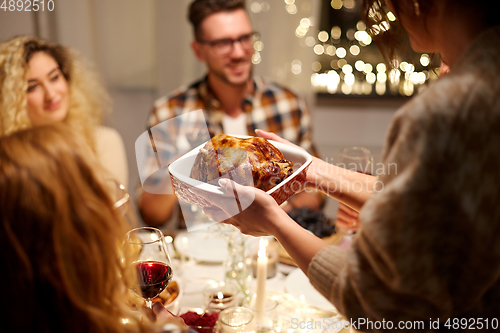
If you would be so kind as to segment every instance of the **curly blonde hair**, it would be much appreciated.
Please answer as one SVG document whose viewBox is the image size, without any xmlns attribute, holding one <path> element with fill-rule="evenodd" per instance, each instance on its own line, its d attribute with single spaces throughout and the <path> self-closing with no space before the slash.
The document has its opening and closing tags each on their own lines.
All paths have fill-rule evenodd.
<svg viewBox="0 0 500 333">
<path fill-rule="evenodd" d="M 0 135 L 9 134 L 21 129 L 33 127 L 27 112 L 27 75 L 29 68 L 28 64 L 32 56 L 38 52 L 44 52 L 55 59 L 68 83 L 70 98 L 70 102 L 67 117 L 62 121 L 84 136 L 91 147 L 95 152 L 95 128 L 102 123 L 102 115 L 110 111 L 110 98 L 96 72 L 90 64 L 84 60 L 76 50 L 31 36 L 15 37 L 0 44 Z"/>
<path fill-rule="evenodd" d="M 151 330 L 150 324 L 141 322 L 126 305 L 127 291 L 124 280 L 137 282 L 137 275 L 132 266 L 122 264 L 119 250 L 129 226 L 120 211 L 115 209 L 105 183 L 96 170 L 101 167 L 82 137 L 74 133 L 68 126 L 58 123 L 18 131 L 12 134 L 0 137 L 0 222 L 0 266 L 3 270 L 1 277 L 3 287 L 2 296 L 10 303 L 0 325 L 0 331 L 45 332 L 126 332 Z"/>
</svg>

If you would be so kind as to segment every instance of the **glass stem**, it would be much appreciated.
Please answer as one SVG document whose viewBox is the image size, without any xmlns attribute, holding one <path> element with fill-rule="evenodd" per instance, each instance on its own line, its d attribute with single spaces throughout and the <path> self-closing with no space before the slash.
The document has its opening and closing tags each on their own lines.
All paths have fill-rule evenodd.
<svg viewBox="0 0 500 333">
<path fill-rule="evenodd" d="M 150 309 L 152 309 L 152 301 L 153 300 L 149 299 L 144 300 L 146 301 L 146 307 Z"/>
</svg>

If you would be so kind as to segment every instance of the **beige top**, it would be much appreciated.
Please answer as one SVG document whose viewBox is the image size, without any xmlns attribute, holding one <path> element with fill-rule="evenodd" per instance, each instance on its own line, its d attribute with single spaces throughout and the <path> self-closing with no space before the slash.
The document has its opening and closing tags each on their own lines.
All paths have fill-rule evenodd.
<svg viewBox="0 0 500 333">
<path fill-rule="evenodd" d="M 437 81 L 433 86 L 414 98 L 398 111 L 390 127 L 383 156 L 383 162 L 386 168 L 393 162 L 397 167 L 379 177 L 378 192 L 364 205 L 360 215 L 361 228 L 355 237 L 351 248 L 346 252 L 334 246 L 325 247 L 313 258 L 308 271 L 311 283 L 324 295 L 348 318 L 365 318 L 375 321 L 390 320 L 396 323 L 402 320 L 421 320 L 428 325 L 430 318 L 439 319 L 442 327 L 448 318 L 500 318 L 500 174 L 500 27 L 482 33 L 464 53 L 450 73 Z M 480 328 L 472 321 L 468 321 L 469 328 Z"/>
<path fill-rule="evenodd" d="M 111 174 L 114 177 L 128 189 L 128 167 L 126 153 L 122 137 L 121 136 L 116 129 L 108 127 L 99 126 L 96 131 L 96 147 L 98 159 L 102 164 Z"/>
<path fill-rule="evenodd" d="M 222 121 L 223 133 L 230 135 L 241 135 L 248 136 L 247 121 L 247 116 L 245 113 L 241 113 L 238 117 L 231 117 L 225 113 L 222 117 Z"/>
</svg>

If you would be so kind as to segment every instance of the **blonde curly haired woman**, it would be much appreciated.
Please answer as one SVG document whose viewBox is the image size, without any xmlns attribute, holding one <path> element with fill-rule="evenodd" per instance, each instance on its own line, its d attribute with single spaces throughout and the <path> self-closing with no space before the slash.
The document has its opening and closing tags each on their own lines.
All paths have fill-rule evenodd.
<svg viewBox="0 0 500 333">
<path fill-rule="evenodd" d="M 82 137 L 63 124 L 51 124 L 18 131 L 0 138 L 0 258 L 2 294 L 6 306 L 0 315 L 0 332 L 153 332 L 161 330 L 161 325 L 166 321 L 184 326 L 180 320 L 172 318 L 161 304 L 153 308 L 159 321 L 154 325 L 148 321 L 140 321 L 125 303 L 128 298 L 124 278 L 128 285 L 137 281 L 136 272 L 131 265 L 123 265 L 118 251 L 129 227 L 120 211 L 114 208 L 106 183 L 99 170 L 101 166 Z"/>
<path fill-rule="evenodd" d="M 110 110 L 110 99 L 96 73 L 82 58 L 76 51 L 64 46 L 28 36 L 19 36 L 6 41 L 0 44 L 0 135 L 12 133 L 18 130 L 55 122 L 62 122 L 85 137 L 86 141 L 97 155 L 100 162 L 111 175 L 127 187 L 128 171 L 124 145 L 121 137 L 116 130 L 101 125 L 103 115 Z"/>
</svg>

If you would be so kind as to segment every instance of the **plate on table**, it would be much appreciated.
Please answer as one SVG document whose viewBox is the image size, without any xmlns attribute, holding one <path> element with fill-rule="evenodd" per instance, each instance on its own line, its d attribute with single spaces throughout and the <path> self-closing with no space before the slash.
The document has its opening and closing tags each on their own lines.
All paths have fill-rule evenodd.
<svg viewBox="0 0 500 333">
<path fill-rule="evenodd" d="M 217 263 L 223 262 L 228 257 L 228 242 L 225 238 L 225 236 L 220 233 L 203 231 L 193 231 L 191 232 L 181 232 L 174 238 L 174 245 L 177 251 L 185 256 L 202 262 Z"/>
<path fill-rule="evenodd" d="M 175 193 L 182 201 L 202 207 L 209 207 L 213 204 L 195 192 L 202 191 L 211 195 L 222 196 L 224 192 L 217 186 L 199 181 L 190 177 L 191 170 L 200 149 L 204 147 L 206 142 L 187 153 L 170 164 L 168 168 L 171 178 Z M 283 181 L 266 192 L 274 198 L 278 204 L 281 204 L 297 192 L 301 190 L 301 186 L 296 186 L 305 182 L 307 169 L 312 161 L 312 156 L 305 151 L 299 148 L 271 140 L 267 140 L 274 146 L 281 151 L 286 159 L 294 162 L 293 173 Z M 245 139 L 246 138 L 251 138 L 251 136 L 244 136 L 234 135 L 234 137 Z"/>
<path fill-rule="evenodd" d="M 303 273 L 301 269 L 297 268 L 288 275 L 285 280 L 285 288 L 287 292 L 298 298 L 304 297 L 305 301 L 312 307 L 327 311 L 337 312 L 336 308 L 322 295 L 313 287 L 309 281 L 308 277 Z"/>
</svg>

